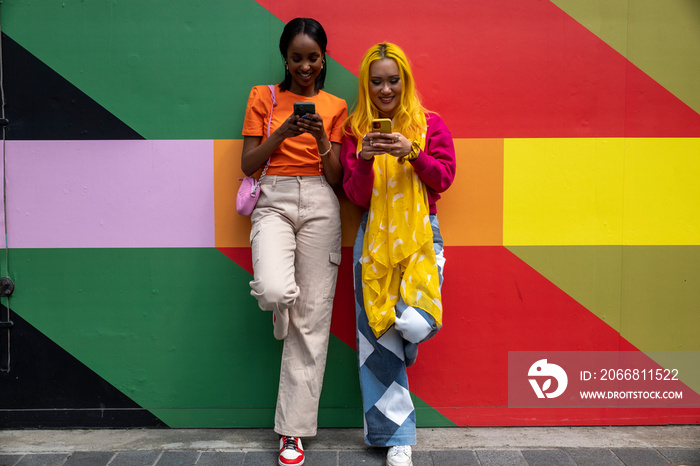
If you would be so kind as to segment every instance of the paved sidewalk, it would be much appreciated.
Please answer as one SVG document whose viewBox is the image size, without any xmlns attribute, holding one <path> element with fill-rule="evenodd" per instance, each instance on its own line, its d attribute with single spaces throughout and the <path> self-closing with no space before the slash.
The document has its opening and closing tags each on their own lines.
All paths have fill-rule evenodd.
<svg viewBox="0 0 700 466">
<path fill-rule="evenodd" d="M 506 466 L 510 465 L 551 466 L 609 466 L 700 465 L 700 426 L 628 427 L 435 428 L 418 429 L 419 444 L 414 449 L 414 466 L 448 466 L 457 465 Z M 226 465 L 247 466 L 276 464 L 277 436 L 269 429 L 136 429 L 128 430 L 0 430 L 0 466 L 71 466 L 75 465 L 96 466 L 147 466 L 194 465 L 203 466 Z M 362 429 L 322 429 L 316 438 L 305 439 L 306 465 L 337 466 L 378 466 L 384 464 L 385 449 L 364 447 Z"/>
</svg>

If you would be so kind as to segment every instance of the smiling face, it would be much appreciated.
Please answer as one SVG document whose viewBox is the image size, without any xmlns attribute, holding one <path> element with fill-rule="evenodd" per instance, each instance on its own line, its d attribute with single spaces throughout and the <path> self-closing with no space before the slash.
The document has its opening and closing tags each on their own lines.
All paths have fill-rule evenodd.
<svg viewBox="0 0 700 466">
<path fill-rule="evenodd" d="M 400 104 L 403 88 L 399 67 L 395 60 L 388 58 L 384 58 L 372 62 L 369 68 L 369 82 L 368 89 L 371 100 L 378 110 L 381 117 L 388 118 L 393 118 Z"/>
<path fill-rule="evenodd" d="M 308 35 L 301 33 L 295 36 L 291 41 L 287 51 L 286 60 L 288 69 L 292 77 L 292 82 L 289 90 L 295 94 L 307 96 L 312 96 L 316 94 L 315 83 L 316 79 L 321 72 L 324 59 L 322 51 L 318 43 Z"/>
</svg>

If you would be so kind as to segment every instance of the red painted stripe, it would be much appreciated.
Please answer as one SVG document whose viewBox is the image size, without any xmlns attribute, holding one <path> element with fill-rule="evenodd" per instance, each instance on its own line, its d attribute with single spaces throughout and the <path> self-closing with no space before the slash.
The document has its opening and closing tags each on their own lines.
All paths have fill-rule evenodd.
<svg viewBox="0 0 700 466">
<path fill-rule="evenodd" d="M 508 408 L 508 351 L 634 351 L 638 350 L 616 331 L 504 247 L 500 246 L 475 246 L 463 247 L 446 245 L 445 284 L 443 288 L 444 326 L 435 338 L 421 345 L 417 363 L 409 369 L 410 390 L 459 426 L 595 425 L 665 424 L 697 423 L 700 418 L 700 409 L 690 408 Z M 331 331 L 351 348 L 356 349 L 355 322 L 352 271 L 352 248 L 344 246 L 335 299 Z M 223 253 L 252 273 L 249 248 L 219 248 Z"/>
<path fill-rule="evenodd" d="M 432 406 L 508 406 L 508 351 L 603 351 L 636 350 L 619 333 L 581 305 L 504 247 L 450 247 L 445 246 L 445 280 L 443 288 L 444 314 L 444 327 L 434 339 L 422 345 L 417 364 L 410 369 L 411 390 Z"/>
<path fill-rule="evenodd" d="M 331 2 L 308 0 L 301 5 L 295 2 L 258 0 L 261 5 L 284 22 L 298 16 L 312 16 L 322 23 L 329 36 L 329 55 L 356 75 L 362 55 L 373 44 L 388 40 L 401 45 L 412 61 L 417 84 L 428 107 L 437 111 L 444 117 L 456 138 L 550 137 L 700 137 L 700 115 L 694 111 L 601 40 L 549 1 L 535 0 L 473 0 L 433 3 L 416 0 L 405 0 L 398 9 L 389 4 L 363 0 L 352 2 Z"/>
<path fill-rule="evenodd" d="M 217 249 L 241 267 L 252 275 L 253 275 L 252 259 L 250 247 L 218 247 Z"/>
</svg>

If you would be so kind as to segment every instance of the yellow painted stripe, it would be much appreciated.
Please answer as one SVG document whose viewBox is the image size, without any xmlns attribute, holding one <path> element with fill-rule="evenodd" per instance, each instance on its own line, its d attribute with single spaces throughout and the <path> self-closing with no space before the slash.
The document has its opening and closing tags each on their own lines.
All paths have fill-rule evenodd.
<svg viewBox="0 0 700 466">
<path fill-rule="evenodd" d="M 587 138 L 583 139 L 505 139 L 504 144 L 504 187 L 503 236 L 505 245 L 700 245 L 700 138 Z"/>
<path fill-rule="evenodd" d="M 640 245 L 700 245 L 700 138 L 693 139 L 631 139 L 627 141 L 627 159 L 625 164 L 624 233 L 625 244 Z"/>
</svg>

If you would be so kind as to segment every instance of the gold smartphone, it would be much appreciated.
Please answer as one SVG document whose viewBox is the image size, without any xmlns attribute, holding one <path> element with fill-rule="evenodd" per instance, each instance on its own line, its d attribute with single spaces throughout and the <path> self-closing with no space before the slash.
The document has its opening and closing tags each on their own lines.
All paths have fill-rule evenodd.
<svg viewBox="0 0 700 466">
<path fill-rule="evenodd" d="M 372 122 L 372 128 L 373 132 L 388 133 L 393 133 L 392 127 L 392 123 L 390 119 L 384 118 L 374 119 Z"/>
</svg>

